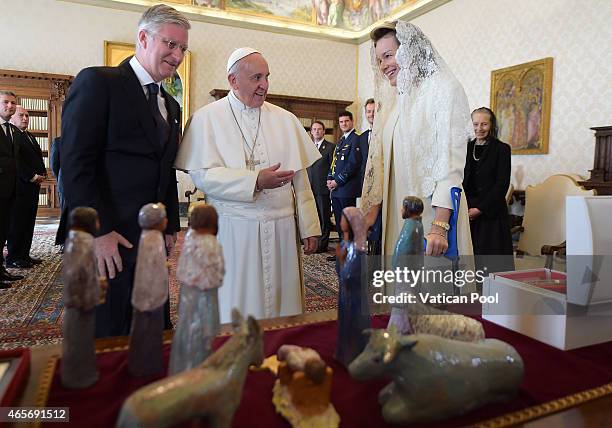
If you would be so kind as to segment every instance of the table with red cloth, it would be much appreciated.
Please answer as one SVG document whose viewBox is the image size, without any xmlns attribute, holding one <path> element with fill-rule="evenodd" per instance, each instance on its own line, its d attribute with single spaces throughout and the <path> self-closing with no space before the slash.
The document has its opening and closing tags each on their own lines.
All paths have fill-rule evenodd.
<svg viewBox="0 0 612 428">
<path fill-rule="evenodd" d="M 562 351 L 484 320 L 486 337 L 500 339 L 513 345 L 522 357 L 525 365 L 524 379 L 518 395 L 510 402 L 499 404 L 490 404 L 467 414 L 431 424 L 414 424 L 408 426 L 454 427 L 478 424 L 482 426 L 506 426 L 538 417 L 601 396 L 612 394 L 612 342 L 569 351 Z M 135 378 L 130 376 L 127 369 L 127 347 L 98 350 L 99 381 L 92 387 L 82 390 L 69 390 L 61 387 L 58 359 L 52 360 L 38 390 L 39 404 L 54 407 L 65 406 L 70 407 L 70 426 L 109 427 L 114 425 L 123 401 L 138 388 L 159 378 Z M 332 402 L 341 418 L 341 427 L 389 427 L 382 419 L 377 397 L 379 391 L 390 379 L 383 379 L 361 382 L 353 380 L 345 369 L 333 359 L 336 334 L 336 321 L 330 321 L 266 328 L 264 339 L 266 356 L 273 355 L 282 344 L 294 344 L 315 349 L 333 369 Z M 289 427 L 288 423 L 276 413 L 272 401 L 272 389 L 275 378 L 272 373 L 250 371 L 243 390 L 242 400 L 233 420 L 233 427 Z M 372 317 L 372 328 L 384 328 L 389 317 L 383 315 Z M 164 349 L 164 357 L 167 364 L 170 347 L 169 342 Z M 215 348 L 227 340 L 226 336 L 217 338 Z"/>
</svg>

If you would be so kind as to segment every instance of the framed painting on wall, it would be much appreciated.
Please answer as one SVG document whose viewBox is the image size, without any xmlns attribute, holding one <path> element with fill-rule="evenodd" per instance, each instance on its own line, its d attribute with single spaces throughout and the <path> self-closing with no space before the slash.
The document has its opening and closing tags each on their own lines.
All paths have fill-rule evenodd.
<svg viewBox="0 0 612 428">
<path fill-rule="evenodd" d="M 182 127 L 184 129 L 190 114 L 189 101 L 190 103 L 190 68 L 191 54 L 188 50 L 181 64 L 173 76 L 163 81 L 162 84 L 167 93 L 171 95 L 179 104 L 182 110 Z M 107 66 L 117 66 L 125 59 L 134 54 L 135 50 L 135 45 L 131 43 L 104 41 L 104 64 Z"/>
<path fill-rule="evenodd" d="M 512 154 L 548 154 L 551 103 L 553 58 L 549 57 L 543 59 L 510 67 L 492 71 L 491 76 L 491 109 L 496 113 L 499 129 L 498 138 L 512 147 Z"/>
</svg>

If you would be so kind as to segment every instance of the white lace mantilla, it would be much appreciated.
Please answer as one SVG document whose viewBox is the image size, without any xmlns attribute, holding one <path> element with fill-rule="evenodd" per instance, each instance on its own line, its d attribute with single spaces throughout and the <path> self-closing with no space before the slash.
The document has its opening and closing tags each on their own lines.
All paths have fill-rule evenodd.
<svg viewBox="0 0 612 428">
<path fill-rule="evenodd" d="M 375 79 L 375 98 L 379 104 L 375 118 L 364 184 L 362 205 L 366 211 L 370 206 L 381 202 L 383 193 L 383 150 L 382 133 L 393 106 L 393 97 L 397 96 L 399 119 L 394 136 L 394 144 L 401 144 L 402 159 L 396 159 L 395 165 L 401 165 L 403 182 L 397 184 L 404 194 L 427 198 L 433 194 L 437 182 L 449 175 L 450 167 L 449 163 L 451 148 L 466 145 L 472 133 L 469 105 L 464 90 L 428 39 L 419 28 L 407 22 L 397 21 L 396 26 L 396 37 L 401 42 L 395 58 L 400 68 L 397 79 L 397 95 L 379 69 L 373 46 L 371 58 Z"/>
</svg>

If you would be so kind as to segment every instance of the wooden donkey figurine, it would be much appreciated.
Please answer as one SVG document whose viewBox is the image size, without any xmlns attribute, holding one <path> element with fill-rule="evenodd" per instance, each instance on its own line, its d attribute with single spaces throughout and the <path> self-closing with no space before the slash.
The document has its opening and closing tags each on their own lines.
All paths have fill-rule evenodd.
<svg viewBox="0 0 612 428">
<path fill-rule="evenodd" d="M 249 316 L 246 322 L 235 308 L 232 316 L 235 333 L 227 342 L 201 364 L 194 368 L 147 385 L 133 393 L 123 404 L 117 424 L 118 428 L 139 427 L 168 427 L 197 418 L 206 418 L 210 426 L 215 428 L 230 427 L 234 413 L 240 403 L 243 387 L 250 364 L 260 365 L 264 359 L 263 342 L 263 334 L 256 320 Z"/>
</svg>

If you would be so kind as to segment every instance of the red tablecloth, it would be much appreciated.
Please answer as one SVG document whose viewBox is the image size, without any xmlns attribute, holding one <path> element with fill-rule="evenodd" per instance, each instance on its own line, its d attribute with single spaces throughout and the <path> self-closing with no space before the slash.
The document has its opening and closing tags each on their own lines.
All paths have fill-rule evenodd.
<svg viewBox="0 0 612 428">
<path fill-rule="evenodd" d="M 503 404 L 492 404 L 463 416 L 439 423 L 423 425 L 429 427 L 453 427 L 471 424 L 612 382 L 612 342 L 571 351 L 561 351 L 527 337 L 491 323 L 484 321 L 486 336 L 506 341 L 515 347 L 525 362 L 525 376 L 520 392 L 513 401 Z M 265 346 L 266 356 L 273 354 L 283 344 L 296 344 L 316 349 L 334 370 L 332 401 L 341 419 L 341 427 L 379 427 L 387 426 L 381 418 L 377 395 L 379 391 L 388 381 L 382 380 L 361 383 L 353 380 L 345 369 L 333 360 L 336 332 L 336 322 L 318 323 L 265 332 Z M 104 352 L 98 356 L 100 379 L 96 385 L 84 390 L 67 390 L 61 387 L 58 368 L 55 372 L 46 406 L 70 406 L 70 425 L 93 427 L 113 427 L 123 401 L 139 387 L 155 379 L 134 379 L 127 373 L 127 352 Z M 273 375 L 267 372 L 250 372 L 247 378 L 240 406 L 234 417 L 233 427 L 289 427 L 288 423 L 275 412 L 272 402 Z M 375 317 L 372 322 L 374 328 L 380 328 L 386 325 L 387 317 Z M 227 338 L 219 338 L 215 346 L 219 345 Z M 167 361 L 169 347 L 165 349 Z"/>
</svg>

